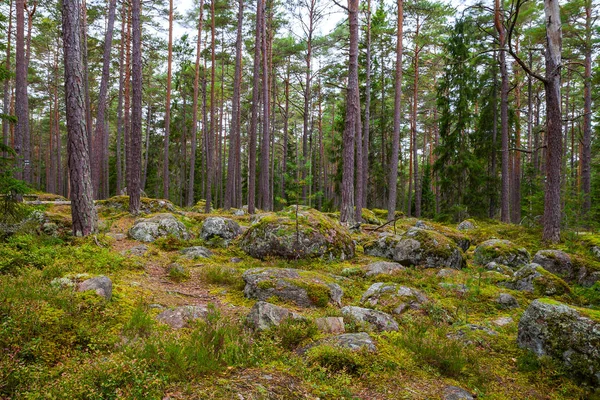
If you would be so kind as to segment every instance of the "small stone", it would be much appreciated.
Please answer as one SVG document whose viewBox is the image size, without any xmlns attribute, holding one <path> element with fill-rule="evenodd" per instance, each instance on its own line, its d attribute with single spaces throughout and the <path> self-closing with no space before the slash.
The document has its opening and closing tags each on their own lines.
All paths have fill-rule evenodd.
<svg viewBox="0 0 600 400">
<path fill-rule="evenodd" d="M 122 233 L 121 233 L 110 232 L 106 235 L 116 240 L 117 241 L 121 241 L 126 239 L 127 237 L 128 236 Z"/>
<path fill-rule="evenodd" d="M 514 273 L 512 269 L 504 265 L 498 263 L 494 261 L 488 263 L 484 266 L 485 270 L 498 272 L 504 275 L 511 276 L 513 276 Z"/>
<path fill-rule="evenodd" d="M 180 329 L 187 326 L 189 322 L 196 319 L 205 318 L 209 311 L 205 307 L 199 306 L 181 306 L 176 308 L 163 311 L 155 318 L 160 322 L 164 323 L 175 329 Z"/>
<path fill-rule="evenodd" d="M 457 270 L 451 269 L 442 269 L 435 275 L 438 277 L 443 278 L 455 276 L 458 272 Z"/>
<path fill-rule="evenodd" d="M 112 281 L 108 277 L 104 276 L 98 276 L 84 281 L 79 284 L 77 288 L 78 291 L 81 292 L 93 290 L 98 295 L 105 298 L 106 300 L 110 300 L 112 293 Z"/>
<path fill-rule="evenodd" d="M 469 290 L 468 286 L 467 286 L 463 284 L 456 284 L 444 282 L 439 282 L 438 286 L 444 289 L 455 291 L 458 293 L 464 294 L 468 292 Z"/>
<path fill-rule="evenodd" d="M 446 386 L 443 391 L 443 395 L 442 400 L 474 400 L 474 396 L 470 393 L 463 389 L 455 386 Z"/>
<path fill-rule="evenodd" d="M 140 257 L 144 255 L 148 252 L 149 249 L 147 245 L 142 244 L 133 247 L 128 250 L 123 251 L 122 254 L 125 255 L 140 256 Z"/>
<path fill-rule="evenodd" d="M 467 231 L 476 229 L 476 227 L 474 223 L 472 221 L 468 220 L 463 220 L 457 227 L 457 229 L 461 231 Z"/>
<path fill-rule="evenodd" d="M 418 220 L 415 224 L 415 227 L 420 229 L 431 230 L 432 228 L 423 221 L 422 220 Z"/>
<path fill-rule="evenodd" d="M 257 301 L 254 305 L 247 316 L 248 323 L 254 330 L 266 330 L 274 326 L 280 325 L 280 323 L 289 318 L 299 317 L 287 309 L 264 301 Z"/>
<path fill-rule="evenodd" d="M 383 274 L 384 275 L 390 275 L 407 269 L 404 266 L 398 263 L 394 262 L 383 261 L 379 261 L 368 265 L 366 268 L 366 276 L 369 277 Z"/>
<path fill-rule="evenodd" d="M 324 317 L 322 318 L 316 318 L 314 322 L 319 330 L 320 331 L 326 333 L 336 334 L 345 333 L 345 328 L 344 321 L 342 317 Z"/>
<path fill-rule="evenodd" d="M 210 258 L 213 254 L 210 250 L 202 246 L 195 246 L 186 248 L 180 250 L 180 252 L 184 257 L 188 259 L 203 258 Z"/>
<path fill-rule="evenodd" d="M 236 216 L 244 216 L 245 214 L 244 210 L 240 209 L 237 209 L 233 211 L 233 215 Z"/>
<path fill-rule="evenodd" d="M 341 309 L 343 314 L 356 320 L 357 322 L 366 324 L 376 331 L 398 331 L 399 328 L 398 324 L 391 315 L 383 312 L 365 308 L 353 306 L 346 306 Z"/>
<path fill-rule="evenodd" d="M 502 308 L 511 309 L 516 308 L 519 306 L 518 302 L 515 297 L 507 293 L 500 293 L 500 294 L 496 300 L 496 301 Z"/>
<path fill-rule="evenodd" d="M 510 324 L 513 322 L 513 318 L 509 317 L 500 317 L 491 322 L 498 327 L 502 327 Z"/>
<path fill-rule="evenodd" d="M 594 246 L 590 249 L 592 253 L 599 261 L 600 259 L 600 246 Z"/>
<path fill-rule="evenodd" d="M 230 262 L 233 263 L 239 263 L 243 262 L 243 259 L 242 259 L 238 257 L 234 257 L 230 259 Z"/>
</svg>

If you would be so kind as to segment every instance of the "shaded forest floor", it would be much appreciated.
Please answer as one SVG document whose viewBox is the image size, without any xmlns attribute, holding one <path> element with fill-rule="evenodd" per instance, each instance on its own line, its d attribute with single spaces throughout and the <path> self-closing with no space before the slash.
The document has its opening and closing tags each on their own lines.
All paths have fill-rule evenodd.
<svg viewBox="0 0 600 400">
<path fill-rule="evenodd" d="M 189 210 L 171 209 L 193 236 L 187 240 L 166 237 L 149 244 L 137 255 L 131 254 L 141 243 L 125 236 L 135 220 L 116 202 L 101 207 L 101 233 L 89 238 L 69 237 L 69 205 L 31 205 L 53 223 L 51 235 L 44 232 L 33 222 L 0 244 L 0 398 L 107 399 L 111 398 L 168 399 L 443 399 L 447 386 L 458 386 L 482 399 L 574 399 L 595 398 L 591 388 L 571 378 L 552 359 L 539 359 L 516 345 L 518 319 L 536 295 L 499 286 L 502 276 L 472 263 L 475 245 L 491 238 L 508 239 L 534 253 L 544 247 L 537 229 L 486 221 L 475 221 L 477 228 L 467 233 L 470 239 L 466 268 L 441 274 L 439 269 L 407 268 L 388 276 L 369 277 L 352 272 L 381 259 L 365 255 L 361 244 L 375 236 L 367 225 L 352 237 L 356 242 L 356 257 L 347 261 L 254 259 L 238 248 L 238 239 L 228 244 L 198 239 L 202 222 L 208 215 Z M 291 268 L 317 272 L 335 279 L 344 291 L 343 305 L 360 305 L 363 293 L 375 282 L 397 283 L 420 290 L 431 300 L 426 305 L 395 317 L 401 329 L 396 332 L 370 332 L 378 352 L 354 352 L 332 349 L 302 354 L 297 350 L 327 335 L 304 323 L 282 325 L 263 332 L 255 332 L 246 327 L 245 318 L 255 301 L 244 296 L 243 272 L 258 267 Z M 94 294 L 56 286 L 52 282 L 65 277 L 78 280 L 104 274 L 113 281 L 113 294 L 109 302 Z M 190 322 L 186 328 L 176 330 L 155 320 L 164 309 L 190 305 L 208 308 L 208 318 Z M 566 240 L 557 247 L 596 267 L 598 261 L 589 249 L 600 242 L 600 235 L 565 233 Z M 555 297 L 567 303 L 593 309 L 600 307 L 600 285 L 589 287 L 571 286 L 571 293 Z M 343 316 L 337 306 L 303 308 L 276 300 L 272 301 L 308 318 Z M 213 254 L 210 258 L 186 259 L 179 250 L 196 245 L 208 246 Z M 235 220 L 244 228 L 251 224 L 251 216 L 216 210 L 210 216 L 220 215 Z M 500 293 L 510 293 L 520 304 L 511 310 L 501 307 L 494 301 Z M 397 230 L 406 230 L 418 220 L 405 218 L 397 222 Z M 362 327 L 346 323 L 346 332 L 361 331 Z M 435 229 L 455 229 L 427 221 Z M 165 212 L 160 206 L 151 211 Z"/>
</svg>

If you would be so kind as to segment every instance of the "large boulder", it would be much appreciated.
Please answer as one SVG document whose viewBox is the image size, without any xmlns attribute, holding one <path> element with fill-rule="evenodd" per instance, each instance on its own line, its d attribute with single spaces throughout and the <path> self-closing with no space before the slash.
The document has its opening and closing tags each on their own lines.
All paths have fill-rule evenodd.
<svg viewBox="0 0 600 400">
<path fill-rule="evenodd" d="M 409 309 L 415 310 L 420 309 L 423 304 L 428 302 L 429 300 L 423 293 L 416 289 L 393 283 L 385 283 L 379 282 L 371 285 L 363 295 L 361 301 L 363 304 L 378 308 L 394 314 L 401 314 Z"/>
<path fill-rule="evenodd" d="M 404 266 L 398 263 L 394 262 L 383 261 L 379 261 L 370 264 L 366 266 L 365 271 L 366 269 L 366 276 L 368 277 L 380 275 L 392 275 L 398 272 L 406 270 Z"/>
<path fill-rule="evenodd" d="M 415 228 L 411 228 L 403 235 L 401 240 L 396 245 L 393 251 L 393 260 L 405 265 L 423 266 L 430 268 L 446 268 L 461 269 L 465 264 L 465 255 L 455 242 L 447 237 L 439 233 L 434 231 Z"/>
<path fill-rule="evenodd" d="M 208 314 L 208 308 L 201 306 L 193 306 L 189 305 L 187 306 L 182 306 L 166 310 L 160 313 L 156 318 L 159 322 L 166 324 L 175 329 L 180 329 L 188 326 L 189 322 L 198 319 L 204 319 Z"/>
<path fill-rule="evenodd" d="M 287 319 L 292 318 L 299 318 L 299 316 L 285 308 L 263 301 L 258 301 L 252 308 L 247 316 L 247 322 L 254 330 L 266 330 L 274 326 L 277 326 Z"/>
<path fill-rule="evenodd" d="M 106 300 L 110 300 L 112 293 L 112 281 L 108 277 L 104 276 L 100 276 L 88 279 L 78 284 L 77 288 L 78 292 L 93 291 L 98 295 L 106 299 Z"/>
<path fill-rule="evenodd" d="M 241 232 L 239 224 L 231 219 L 220 217 L 209 217 L 204 220 L 199 237 L 204 240 L 208 240 L 217 237 L 229 241 L 236 238 Z"/>
<path fill-rule="evenodd" d="M 390 233 L 384 232 L 378 235 L 377 239 L 369 241 L 363 245 L 364 253 L 372 256 L 393 259 L 395 246 L 400 242 L 401 238 L 399 235 L 394 235 Z"/>
<path fill-rule="evenodd" d="M 129 236 L 133 239 L 144 242 L 152 242 L 161 237 L 172 236 L 181 239 L 189 239 L 189 234 L 186 228 L 174 215 L 167 213 L 163 213 L 147 218 L 141 218 L 135 221 L 134 225 L 129 231 Z"/>
<path fill-rule="evenodd" d="M 257 268 L 248 270 L 243 274 L 243 278 L 246 284 L 244 290 L 245 297 L 266 301 L 272 297 L 276 297 L 282 300 L 290 302 L 303 307 L 323 307 L 330 303 L 339 306 L 341 305 L 342 289 L 336 283 L 327 283 L 325 278 L 315 273 L 286 268 Z"/>
<path fill-rule="evenodd" d="M 476 226 L 472 220 L 467 220 L 469 219 L 462 221 L 457 227 L 458 230 L 461 231 L 468 231 L 476 229 Z"/>
<path fill-rule="evenodd" d="M 474 400 L 473 395 L 469 392 L 459 387 L 453 386 L 446 386 L 443 391 L 442 400 Z"/>
<path fill-rule="evenodd" d="M 476 264 L 485 265 L 491 262 L 495 262 L 499 264 L 508 266 L 515 269 L 530 262 L 530 254 L 526 249 L 518 246 L 508 240 L 490 239 L 478 245 L 475 250 L 474 255 L 474 260 Z"/>
<path fill-rule="evenodd" d="M 397 331 L 399 328 L 398 324 L 391 315 L 380 311 L 354 306 L 346 306 L 341 309 L 342 313 L 360 323 L 366 324 L 372 329 L 379 331 Z"/>
<path fill-rule="evenodd" d="M 546 296 L 561 295 L 570 293 L 570 289 L 566 283 L 559 277 L 549 272 L 539 265 L 532 263 L 523 267 L 516 272 L 511 280 L 502 283 L 502 285 L 510 289 L 531 293 L 540 296 Z"/>
<path fill-rule="evenodd" d="M 253 224 L 244 235 L 240 246 L 246 253 L 255 258 L 262 259 L 269 257 L 280 257 L 286 259 L 299 259 L 314 258 L 337 259 L 343 260 L 354 257 L 355 252 L 354 243 L 347 229 L 332 219 L 313 209 L 303 207 L 299 209 L 296 216 L 296 208 L 289 208 L 278 213 L 264 215 Z"/>
<path fill-rule="evenodd" d="M 523 314 L 519 322 L 517 340 L 520 347 L 529 349 L 539 356 L 549 356 L 563 363 L 566 369 L 576 376 L 591 381 L 596 385 L 600 384 L 600 322 L 597 318 L 593 319 L 579 311 L 562 303 L 546 299 L 534 300 Z"/>
<path fill-rule="evenodd" d="M 584 286 L 590 286 L 600 279 L 600 272 L 597 267 L 577 256 L 572 257 L 568 254 L 559 250 L 539 250 L 534 257 L 533 262 L 538 264 L 548 271 L 558 275 L 564 279 L 571 282 L 576 282 Z"/>
</svg>

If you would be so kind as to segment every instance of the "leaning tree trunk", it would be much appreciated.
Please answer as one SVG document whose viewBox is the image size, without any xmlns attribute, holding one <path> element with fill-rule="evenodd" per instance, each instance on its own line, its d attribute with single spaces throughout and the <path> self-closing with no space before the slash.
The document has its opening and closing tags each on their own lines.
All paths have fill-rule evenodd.
<svg viewBox="0 0 600 400">
<path fill-rule="evenodd" d="M 85 105 L 85 94 L 81 44 L 79 13 L 77 0 L 62 0 L 62 23 L 65 64 L 65 90 L 68 137 L 68 159 L 70 182 L 72 219 L 74 235 L 79 236 L 89 235 L 95 231 L 97 226 L 97 213 L 94 206 L 88 145 L 87 125 Z"/>
<path fill-rule="evenodd" d="M 390 172 L 388 184 L 389 188 L 388 209 L 388 220 L 394 220 L 397 200 L 398 157 L 399 159 L 400 125 L 401 104 L 402 90 L 401 86 L 402 78 L 402 57 L 403 9 L 403 0 L 397 0 L 398 13 L 397 20 L 397 38 L 395 74 L 395 89 L 394 122 L 392 144 L 392 152 L 390 162 Z"/>
<path fill-rule="evenodd" d="M 105 116 L 110 69 L 112 40 L 115 17 L 116 4 L 116 0 L 111 0 L 109 5 L 108 14 L 108 21 L 104 46 L 102 75 L 99 93 L 94 141 L 92 163 L 92 175 L 95 198 L 100 198 L 101 187 L 101 183 L 109 177 L 102 174 L 104 157 L 104 137 L 109 134 L 105 129 Z"/>
<path fill-rule="evenodd" d="M 135 215 L 139 213 L 141 192 L 140 182 L 141 168 L 141 147 L 142 125 L 142 67 L 141 44 L 141 0 L 132 0 L 132 92 L 131 133 L 129 139 L 130 148 L 128 152 L 130 162 L 128 166 L 129 173 L 128 176 L 129 212 Z"/>
<path fill-rule="evenodd" d="M 354 200 L 354 175 L 355 167 L 354 158 L 355 148 L 354 137 L 357 126 L 356 122 L 358 113 L 360 112 L 358 101 L 358 44 L 359 40 L 358 23 L 358 0 L 348 0 L 348 9 L 350 32 L 349 62 L 348 73 L 347 105 L 345 126 L 343 134 L 343 166 L 340 220 L 345 223 L 353 223 L 355 219 Z"/>
</svg>

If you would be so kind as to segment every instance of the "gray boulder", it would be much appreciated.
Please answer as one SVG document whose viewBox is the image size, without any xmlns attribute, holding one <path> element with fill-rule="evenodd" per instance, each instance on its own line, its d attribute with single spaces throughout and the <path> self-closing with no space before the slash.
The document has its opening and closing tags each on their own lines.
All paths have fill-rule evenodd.
<svg viewBox="0 0 600 400">
<path fill-rule="evenodd" d="M 180 252 L 183 256 L 184 257 L 188 259 L 205 258 L 210 258 L 213 254 L 210 250 L 202 246 L 194 246 L 192 247 L 185 248 L 181 250 L 180 251 Z"/>
<path fill-rule="evenodd" d="M 398 324 L 391 315 L 383 312 L 361 307 L 351 306 L 346 306 L 341 309 L 343 314 L 352 318 L 358 322 L 366 324 L 371 328 L 377 331 L 397 331 L 399 328 Z"/>
<path fill-rule="evenodd" d="M 127 250 L 125 250 L 121 253 L 124 255 L 138 256 L 140 257 L 146 254 L 149 250 L 148 246 L 143 244 L 141 244 L 133 247 Z"/>
<path fill-rule="evenodd" d="M 217 237 L 221 238 L 227 241 L 234 239 L 241 233 L 239 224 L 231 219 L 220 217 L 209 217 L 204 220 L 199 237 L 204 240 L 208 240 Z"/>
<path fill-rule="evenodd" d="M 429 300 L 423 293 L 413 288 L 408 287 L 393 283 L 385 283 L 379 282 L 370 286 L 361 298 L 361 302 L 372 307 L 376 307 L 395 314 L 401 314 L 409 309 L 420 309 L 423 304 L 428 302 Z"/>
<path fill-rule="evenodd" d="M 321 317 L 314 320 L 315 324 L 320 331 L 326 333 L 339 334 L 345 332 L 345 326 L 344 321 L 342 317 Z"/>
<path fill-rule="evenodd" d="M 511 268 L 493 261 L 488 263 L 483 267 L 487 270 L 490 271 L 495 271 L 500 273 L 504 275 L 513 276 L 514 272 Z"/>
<path fill-rule="evenodd" d="M 78 292 L 93 291 L 98 295 L 105 298 L 106 300 L 110 300 L 112 293 L 112 281 L 108 277 L 104 276 L 100 276 L 88 279 L 78 284 L 77 288 Z"/>
<path fill-rule="evenodd" d="M 328 283 L 316 274 L 287 268 L 256 268 L 248 270 L 243 274 L 243 278 L 246 284 L 244 289 L 244 293 L 246 297 L 265 301 L 274 296 L 282 300 L 291 302 L 303 307 L 323 307 L 330 303 L 339 306 L 341 305 L 342 289 L 336 283 Z"/>
<path fill-rule="evenodd" d="M 500 293 L 496 300 L 496 302 L 501 308 L 510 309 L 516 308 L 519 306 L 518 302 L 515 297 L 507 293 Z"/>
<path fill-rule="evenodd" d="M 368 277 L 380 275 L 391 275 L 397 272 L 402 271 L 406 269 L 405 267 L 398 263 L 385 261 L 379 261 L 374 263 L 370 264 L 366 267 L 366 276 Z"/>
<path fill-rule="evenodd" d="M 254 330 L 266 330 L 274 326 L 277 326 L 285 320 L 289 318 L 299 318 L 299 316 L 285 308 L 262 301 L 257 301 L 252 308 L 247 316 L 247 322 Z"/>
<path fill-rule="evenodd" d="M 467 231 L 476 229 L 476 227 L 474 223 L 472 221 L 468 220 L 463 220 L 457 227 L 457 229 L 461 231 Z"/>
<path fill-rule="evenodd" d="M 363 246 L 365 254 L 373 256 L 378 257 L 393 259 L 394 255 L 394 250 L 396 246 L 401 240 L 400 236 L 387 233 L 382 233 L 378 235 L 377 239 L 364 244 Z"/>
<path fill-rule="evenodd" d="M 478 245 L 475 250 L 474 255 L 474 260 L 476 264 L 483 265 L 493 262 L 508 266 L 514 269 L 526 264 L 528 264 L 531 258 L 529 253 L 525 248 L 519 247 L 513 243 L 507 240 L 494 239 L 490 239 Z"/>
<path fill-rule="evenodd" d="M 446 386 L 443 391 L 442 400 L 474 400 L 474 396 L 467 391 L 461 388 L 454 386 Z"/>
<path fill-rule="evenodd" d="M 302 354 L 306 353 L 311 348 L 324 344 L 341 348 L 349 349 L 353 351 L 359 351 L 365 349 L 371 352 L 376 352 L 377 350 L 376 346 L 371 336 L 363 331 L 359 333 L 348 333 L 330 337 L 319 340 L 308 346 L 300 350 L 299 353 Z"/>
<path fill-rule="evenodd" d="M 599 260 L 600 260 L 600 246 L 592 246 L 591 249 L 590 248 L 592 254 Z"/>
<path fill-rule="evenodd" d="M 144 242 L 154 242 L 157 238 L 169 236 L 173 236 L 179 239 L 183 239 L 187 240 L 189 238 L 189 234 L 184 225 L 171 214 L 167 213 L 162 213 L 149 218 L 141 218 L 135 221 L 134 225 L 129 231 L 129 236 L 133 239 Z"/>
<path fill-rule="evenodd" d="M 534 257 L 533 262 L 538 264 L 548 271 L 557 275 L 570 282 L 576 282 L 583 286 L 591 286 L 600 279 L 600 272 L 578 258 L 573 258 L 568 254 L 559 250 L 539 250 Z"/>
<path fill-rule="evenodd" d="M 522 291 L 534 294 L 540 296 L 544 296 L 561 295 L 570 293 L 570 289 L 566 283 L 560 278 L 553 274 L 547 271 L 538 264 L 532 263 L 523 267 L 516 272 L 511 280 L 500 283 L 505 287 L 514 290 Z"/>
<path fill-rule="evenodd" d="M 182 306 L 166 310 L 160 313 L 156 318 L 158 321 L 168 325 L 175 329 L 180 329 L 186 327 L 190 321 L 198 319 L 203 319 L 207 316 L 208 312 L 207 308 L 200 306 Z"/>
<path fill-rule="evenodd" d="M 584 315 L 579 311 L 566 305 L 547 299 L 537 299 L 531 303 L 519 321 L 517 342 L 519 346 L 530 350 L 539 356 L 549 356 L 563 363 L 566 369 L 575 375 L 582 377 L 592 382 L 596 385 L 600 384 L 600 322 L 596 319 L 592 319 Z"/>
<path fill-rule="evenodd" d="M 240 246 L 246 253 L 255 258 L 264 259 L 268 257 L 278 257 L 286 259 L 337 259 L 342 260 L 353 258 L 355 254 L 355 246 L 348 229 L 319 211 L 305 207 L 299 208 L 297 215 L 295 208 L 288 207 L 283 211 L 273 214 L 266 214 L 252 224 L 243 237 Z"/>
</svg>

